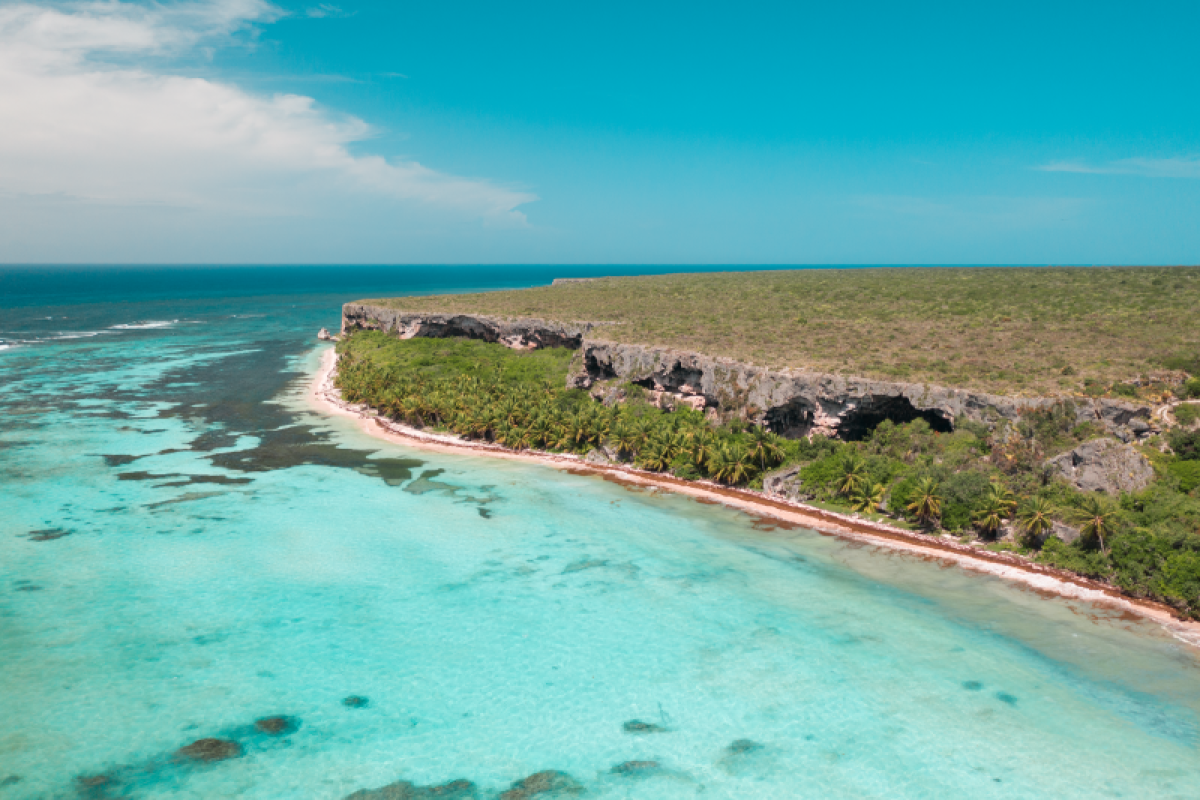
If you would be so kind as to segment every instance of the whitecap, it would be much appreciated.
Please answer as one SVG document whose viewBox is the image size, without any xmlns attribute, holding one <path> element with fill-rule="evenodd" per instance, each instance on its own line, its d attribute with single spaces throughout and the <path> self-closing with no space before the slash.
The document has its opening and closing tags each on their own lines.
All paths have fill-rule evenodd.
<svg viewBox="0 0 1200 800">
<path fill-rule="evenodd" d="M 131 323 L 119 324 L 110 327 L 110 330 L 127 330 L 152 329 L 168 327 L 179 322 L 179 320 L 172 320 L 170 321 L 136 321 Z"/>
</svg>

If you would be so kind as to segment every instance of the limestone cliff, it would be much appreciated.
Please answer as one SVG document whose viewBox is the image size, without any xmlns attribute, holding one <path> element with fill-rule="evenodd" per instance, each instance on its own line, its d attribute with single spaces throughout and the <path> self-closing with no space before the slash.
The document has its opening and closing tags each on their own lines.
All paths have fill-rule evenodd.
<svg viewBox="0 0 1200 800">
<path fill-rule="evenodd" d="M 570 385 L 588 389 L 605 380 L 634 383 L 724 415 L 740 415 L 765 424 L 783 436 L 798 437 L 814 433 L 853 439 L 863 436 L 886 418 L 901 422 L 924 417 L 935 430 L 949 431 L 959 417 L 993 426 L 1002 420 L 1017 421 L 1023 412 L 1070 402 L 1080 423 L 1090 420 L 1127 443 L 1151 433 L 1149 407 L 1115 400 L 1073 396 L 1055 397 L 1012 397 L 932 385 L 876 380 L 800 370 L 775 370 L 693 352 L 589 338 L 597 323 L 563 323 L 527 318 L 503 318 L 469 314 L 416 313 L 350 302 L 343 307 L 343 333 L 359 328 L 384 330 L 401 338 L 467 336 L 523 349 L 553 346 L 580 350 L 576 371 L 568 378 Z"/>
</svg>

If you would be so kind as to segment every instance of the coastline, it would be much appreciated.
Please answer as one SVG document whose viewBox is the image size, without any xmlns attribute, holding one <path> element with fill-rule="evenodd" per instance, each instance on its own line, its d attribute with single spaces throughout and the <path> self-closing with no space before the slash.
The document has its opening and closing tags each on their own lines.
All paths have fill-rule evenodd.
<svg viewBox="0 0 1200 800">
<path fill-rule="evenodd" d="M 726 505 L 752 515 L 768 518 L 790 528 L 805 528 L 823 534 L 887 548 L 1017 582 L 1040 594 L 1075 599 L 1114 609 L 1158 623 L 1177 640 L 1200 649 L 1200 622 L 1180 619 L 1169 606 L 1124 595 L 1114 587 L 1008 555 L 921 535 L 891 526 L 709 482 L 689 481 L 624 465 L 590 464 L 578 456 L 536 451 L 516 451 L 497 445 L 467 441 L 453 435 L 431 433 L 372 415 L 366 407 L 345 402 L 333 385 L 337 352 L 330 346 L 321 356 L 319 368 L 305 395 L 311 406 L 319 413 L 356 419 L 364 433 L 392 443 L 433 452 L 484 456 L 543 464 L 578 474 L 589 474 L 632 487 L 657 489 L 691 496 L 700 502 Z"/>
</svg>

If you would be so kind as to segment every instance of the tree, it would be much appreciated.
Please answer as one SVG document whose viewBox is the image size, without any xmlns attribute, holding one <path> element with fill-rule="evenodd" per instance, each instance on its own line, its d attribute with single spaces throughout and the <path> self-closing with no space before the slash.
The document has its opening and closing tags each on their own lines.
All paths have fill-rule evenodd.
<svg viewBox="0 0 1200 800">
<path fill-rule="evenodd" d="M 1041 497 L 1034 497 L 1020 505 L 1016 513 L 1017 525 L 1028 540 L 1041 540 L 1052 527 L 1053 523 L 1052 517 L 1056 510 L 1049 500 Z"/>
<path fill-rule="evenodd" d="M 942 498 L 939 492 L 939 483 L 932 478 L 926 477 L 919 481 L 915 488 L 912 501 L 907 506 L 907 510 L 915 516 L 925 527 L 932 527 L 937 521 L 941 514 Z"/>
<path fill-rule="evenodd" d="M 886 486 L 881 483 L 873 483 L 869 482 L 856 494 L 851 497 L 851 509 L 858 512 L 875 513 L 883 503 L 886 492 Z"/>
<path fill-rule="evenodd" d="M 1004 520 L 1008 517 L 1010 510 L 1009 506 L 998 496 L 992 494 L 985 498 L 982 504 L 972 514 L 973 521 L 981 533 L 988 537 L 994 537 L 1003 524 Z"/>
<path fill-rule="evenodd" d="M 1084 497 L 1080 504 L 1072 513 L 1072 517 L 1080 526 L 1080 534 L 1084 539 L 1097 539 L 1102 553 L 1107 553 L 1104 536 L 1112 533 L 1114 527 L 1117 508 L 1106 498 L 1102 498 L 1098 495 L 1089 495 Z"/>
<path fill-rule="evenodd" d="M 868 480 L 865 460 L 856 451 L 844 455 L 838 463 L 838 475 L 835 485 L 836 490 L 839 495 L 851 497 L 860 492 L 865 486 Z"/>
</svg>

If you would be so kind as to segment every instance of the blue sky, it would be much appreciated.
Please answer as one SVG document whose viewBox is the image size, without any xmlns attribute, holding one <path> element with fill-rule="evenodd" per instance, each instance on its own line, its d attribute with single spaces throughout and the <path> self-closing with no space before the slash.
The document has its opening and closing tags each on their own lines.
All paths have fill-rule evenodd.
<svg viewBox="0 0 1200 800">
<path fill-rule="evenodd" d="M 737 5 L 704 3 L 266 3 L 256 0 L 182 3 L 0 3 L 0 261 L 497 263 L 1199 263 L 1200 259 L 1200 80 L 1193 40 L 1200 14 L 1196 3 L 811 3 Z"/>
</svg>

